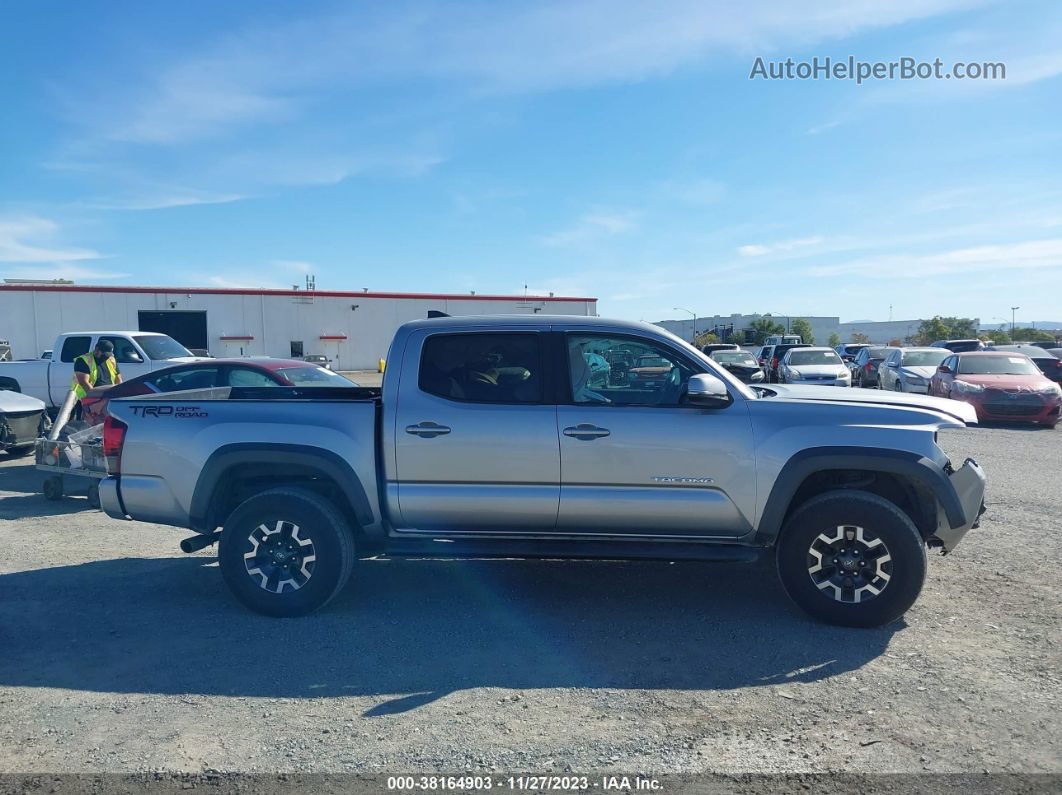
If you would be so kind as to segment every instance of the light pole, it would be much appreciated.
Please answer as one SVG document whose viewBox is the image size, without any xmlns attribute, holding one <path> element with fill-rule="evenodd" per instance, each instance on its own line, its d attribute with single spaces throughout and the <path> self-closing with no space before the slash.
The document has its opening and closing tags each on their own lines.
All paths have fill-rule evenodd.
<svg viewBox="0 0 1062 795">
<path fill-rule="evenodd" d="M 689 309 L 678 307 L 673 307 L 673 311 L 684 311 L 690 313 L 692 317 L 692 324 L 693 328 L 692 341 L 696 341 L 697 332 L 696 325 L 696 320 L 697 316 L 695 312 Z"/>
<path fill-rule="evenodd" d="M 761 318 L 768 316 L 775 317 L 786 317 L 786 333 L 788 334 L 791 330 L 791 317 L 787 315 L 775 315 L 771 313 L 764 313 Z"/>
<path fill-rule="evenodd" d="M 1012 314 L 1011 325 L 1011 337 L 1013 338 L 1015 327 L 1015 312 L 1022 307 L 1018 306 L 1012 306 L 1011 309 Z"/>
</svg>

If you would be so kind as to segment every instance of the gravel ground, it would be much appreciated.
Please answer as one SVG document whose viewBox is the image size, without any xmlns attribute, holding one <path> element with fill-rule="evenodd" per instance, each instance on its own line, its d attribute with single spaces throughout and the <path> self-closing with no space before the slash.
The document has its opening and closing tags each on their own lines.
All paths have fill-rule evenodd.
<svg viewBox="0 0 1062 795">
<path fill-rule="evenodd" d="M 299 620 L 271 620 L 246 612 L 228 596 L 210 550 L 188 556 L 176 550 L 181 530 L 110 520 L 75 496 L 53 504 L 38 495 L 40 477 L 25 458 L 0 464 L 0 772 L 409 772 L 430 770 L 696 772 L 1062 772 L 1059 485 L 1062 468 L 1062 431 L 979 428 L 942 433 L 942 443 L 956 461 L 973 455 L 989 474 L 989 513 L 952 556 L 931 555 L 927 588 L 904 620 L 879 630 L 851 630 L 815 624 L 789 604 L 768 565 L 486 561 L 365 561 L 349 588 L 321 613 Z"/>
</svg>

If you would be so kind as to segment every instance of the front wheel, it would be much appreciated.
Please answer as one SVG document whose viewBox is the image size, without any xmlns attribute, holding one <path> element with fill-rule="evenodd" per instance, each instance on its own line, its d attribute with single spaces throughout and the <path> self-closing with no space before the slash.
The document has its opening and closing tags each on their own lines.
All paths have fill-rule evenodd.
<svg viewBox="0 0 1062 795">
<path fill-rule="evenodd" d="M 313 492 L 296 488 L 277 488 L 252 496 L 239 505 L 226 521 L 220 538 L 218 558 L 223 577 L 235 596 L 250 609 L 269 616 L 286 617 L 306 615 L 323 606 L 342 590 L 351 575 L 355 554 L 352 529 L 333 503 Z"/>
<path fill-rule="evenodd" d="M 778 572 L 785 591 L 795 603 L 815 618 L 833 624 L 856 627 L 876 627 L 901 617 L 916 600 L 924 583 L 927 567 L 925 544 L 910 518 L 894 504 L 872 493 L 854 490 L 837 490 L 818 495 L 800 506 L 785 524 L 777 550 Z"/>
</svg>

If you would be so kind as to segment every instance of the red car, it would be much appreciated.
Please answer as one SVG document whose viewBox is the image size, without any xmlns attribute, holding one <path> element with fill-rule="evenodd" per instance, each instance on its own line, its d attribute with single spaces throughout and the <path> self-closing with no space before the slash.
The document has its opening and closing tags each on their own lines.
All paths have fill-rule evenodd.
<svg viewBox="0 0 1062 795">
<path fill-rule="evenodd" d="M 105 421 L 107 402 L 112 398 L 216 387 L 279 386 L 357 386 L 348 379 L 328 369 L 304 361 L 261 357 L 257 358 L 213 359 L 175 366 L 155 371 L 126 381 L 116 386 L 101 387 L 90 390 L 82 401 L 83 419 L 88 425 L 95 425 Z"/>
<path fill-rule="evenodd" d="M 929 383 L 929 394 L 964 401 L 975 407 L 979 420 L 1017 421 L 1039 423 L 1053 427 L 1059 423 L 1062 406 L 1062 387 L 1044 376 L 1034 362 L 1026 355 L 1014 352 L 982 352 L 954 353 L 944 359 Z"/>
</svg>

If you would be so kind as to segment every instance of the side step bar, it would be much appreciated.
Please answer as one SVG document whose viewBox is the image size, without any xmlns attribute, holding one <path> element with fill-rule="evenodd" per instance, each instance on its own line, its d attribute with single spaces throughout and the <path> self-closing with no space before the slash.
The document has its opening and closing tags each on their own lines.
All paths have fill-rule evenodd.
<svg viewBox="0 0 1062 795">
<path fill-rule="evenodd" d="M 498 540 L 482 539 L 390 538 L 380 555 L 386 557 L 425 557 L 436 558 L 461 557 L 550 558 L 686 560 L 753 563 L 760 559 L 764 549 L 748 546 L 677 542 L 566 540 Z"/>
</svg>

